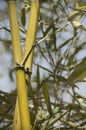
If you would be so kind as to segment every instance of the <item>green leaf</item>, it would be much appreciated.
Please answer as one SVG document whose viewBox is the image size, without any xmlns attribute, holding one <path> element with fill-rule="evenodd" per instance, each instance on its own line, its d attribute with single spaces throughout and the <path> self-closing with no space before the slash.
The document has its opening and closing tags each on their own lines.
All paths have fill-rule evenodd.
<svg viewBox="0 0 86 130">
<path fill-rule="evenodd" d="M 75 69 L 72 73 L 69 78 L 70 81 L 76 81 L 81 80 L 86 77 L 86 58 L 85 58 L 77 65 L 76 65 Z"/>
<path fill-rule="evenodd" d="M 24 27 L 26 23 L 26 22 L 25 9 L 26 8 L 22 8 L 21 11 L 20 15 L 21 17 L 21 22 Z"/>
<path fill-rule="evenodd" d="M 74 8 L 74 10 L 70 12 L 69 16 L 68 17 L 69 20 L 77 19 L 79 21 L 82 15 L 85 14 L 86 10 L 86 5 L 83 6 Z"/>
<path fill-rule="evenodd" d="M 45 100 L 46 105 L 49 113 L 52 114 L 51 104 L 50 99 L 49 93 L 47 87 L 46 83 L 44 83 L 43 88 L 43 92 Z"/>
<path fill-rule="evenodd" d="M 40 75 L 39 66 L 37 64 L 37 87 L 40 86 Z"/>
<path fill-rule="evenodd" d="M 13 70 L 9 70 L 9 76 L 11 81 L 13 82 L 14 81 L 13 76 Z"/>
<path fill-rule="evenodd" d="M 48 69 L 42 66 L 38 65 L 39 67 L 48 72 L 52 74 L 53 74 L 52 71 L 51 71 Z"/>
<path fill-rule="evenodd" d="M 55 114 L 59 112 L 59 107 L 57 107 L 53 109 L 53 114 Z"/>
<path fill-rule="evenodd" d="M 57 77 L 60 82 L 67 82 L 67 79 L 66 78 L 62 76 L 59 76 Z"/>
</svg>

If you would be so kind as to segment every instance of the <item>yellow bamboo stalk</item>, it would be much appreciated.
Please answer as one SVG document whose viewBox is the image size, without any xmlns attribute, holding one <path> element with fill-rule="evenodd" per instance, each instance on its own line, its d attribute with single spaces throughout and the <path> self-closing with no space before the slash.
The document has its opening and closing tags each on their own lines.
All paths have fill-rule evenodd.
<svg viewBox="0 0 86 130">
<path fill-rule="evenodd" d="M 21 126 L 20 117 L 19 108 L 18 99 L 17 97 L 16 103 L 14 116 L 13 122 L 13 126 L 12 130 L 21 130 Z"/>
<path fill-rule="evenodd" d="M 40 5 L 39 0 L 32 0 L 31 3 L 30 17 L 29 18 L 28 26 L 26 38 L 26 43 L 24 51 L 24 60 L 25 58 L 31 49 L 33 44 L 34 44 L 36 37 L 37 31 L 38 19 L 39 15 Z M 25 64 L 25 68 L 29 68 L 30 73 L 32 70 L 32 65 L 33 55 L 33 51 L 32 51 L 27 60 Z M 26 79 L 28 82 L 28 86 L 30 82 L 30 75 L 27 75 L 26 73 Z M 34 126 L 33 125 L 31 130 L 34 130 Z"/>
<path fill-rule="evenodd" d="M 34 44 L 36 36 L 37 31 L 38 19 L 39 15 L 40 5 L 39 0 L 32 0 L 31 3 L 30 18 L 29 19 L 27 33 L 26 39 L 26 43 L 24 53 L 24 57 L 26 57 L 26 56 L 31 49 L 33 44 Z M 32 52 L 28 58 L 25 64 L 25 68 L 29 68 L 30 71 L 32 71 L 32 66 L 33 54 L 33 50 Z"/>
<path fill-rule="evenodd" d="M 30 17 L 28 27 L 27 35 L 26 40 L 26 44 L 24 54 L 24 58 L 25 58 L 27 54 L 30 50 L 35 40 L 37 28 L 38 19 L 39 11 L 39 1 L 34 2 L 36 1 L 32 2 L 31 6 Z M 14 125 L 13 124 L 14 128 L 13 130 L 21 130 L 20 125 L 19 115 L 17 114 L 19 114 L 18 109 L 19 111 L 18 102 L 17 100 L 15 112 Z M 27 64 L 25 64 L 26 68 L 29 68 L 31 72 L 32 68 L 32 64 L 33 52 L 32 53 L 30 56 L 28 62 L 27 60 Z M 31 77 L 27 76 L 28 81 L 29 83 L 30 78 Z M 16 125 L 16 120 L 18 120 L 18 122 Z"/>
<path fill-rule="evenodd" d="M 19 69 L 19 70 L 16 71 L 17 88 L 18 90 L 18 96 L 19 110 L 20 114 L 21 126 L 21 130 L 30 130 L 30 117 L 28 107 L 28 100 L 26 87 L 25 78 L 24 71 Z M 15 0 L 9 0 L 7 1 L 8 5 L 9 12 L 10 22 L 11 29 L 12 43 L 13 48 L 14 60 L 16 62 L 21 63 L 22 59 L 22 53 L 20 43 L 19 29 L 18 24 L 17 15 L 16 8 L 16 4 Z M 14 126 L 14 130 L 19 130 L 20 128 L 20 127 L 16 129 L 15 128 Z M 18 121 L 17 119 L 16 124 Z"/>
</svg>

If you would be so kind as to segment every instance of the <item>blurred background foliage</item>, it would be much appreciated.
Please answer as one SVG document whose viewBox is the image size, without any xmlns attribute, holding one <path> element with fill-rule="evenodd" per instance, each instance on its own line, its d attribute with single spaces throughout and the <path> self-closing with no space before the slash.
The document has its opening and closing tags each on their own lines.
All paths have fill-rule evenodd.
<svg viewBox="0 0 86 130">
<path fill-rule="evenodd" d="M 85 0 L 45 0 L 47 1 L 40 0 L 40 5 L 41 5 L 39 21 L 38 26 L 38 31 L 36 39 L 36 44 L 34 48 L 34 54 L 32 74 L 30 84 L 28 87 L 29 90 L 28 95 L 28 99 L 30 103 L 29 108 L 30 106 L 31 120 L 31 125 L 34 126 L 35 130 L 58 130 L 56 129 L 63 130 L 74 130 L 78 129 L 85 130 L 86 128 L 86 103 L 85 94 L 81 95 L 80 91 L 83 90 L 83 85 L 86 85 L 86 39 L 85 35 L 86 35 L 86 4 Z M 0 11 L 0 60 L 1 64 L 0 75 L 1 79 L 0 81 L 3 89 L 0 89 L 0 130 L 7 130 L 11 129 L 13 117 L 15 106 L 16 96 L 17 96 L 15 80 L 15 74 L 13 70 L 13 59 L 11 43 L 11 37 L 9 23 L 9 19 L 7 5 L 5 1 L 1 0 Z M 27 30 L 27 26 L 29 15 L 30 10 L 31 2 L 26 0 L 17 1 L 17 7 L 20 30 L 21 43 L 22 51 L 24 50 L 25 40 Z M 6 92 L 6 87 L 10 86 L 9 92 Z M 7 74 L 9 78 L 6 77 L 6 73 Z M 3 83 L 1 81 L 3 77 Z"/>
</svg>

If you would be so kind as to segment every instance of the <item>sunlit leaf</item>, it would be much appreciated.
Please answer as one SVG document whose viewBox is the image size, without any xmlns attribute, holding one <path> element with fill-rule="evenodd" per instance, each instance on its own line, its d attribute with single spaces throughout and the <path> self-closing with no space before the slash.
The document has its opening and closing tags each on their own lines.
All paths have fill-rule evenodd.
<svg viewBox="0 0 86 130">
<path fill-rule="evenodd" d="M 68 18 L 70 19 L 68 20 L 77 19 L 75 20 L 80 20 L 81 16 L 85 14 L 86 10 L 86 4 L 85 6 L 77 7 L 72 10 L 69 14 Z"/>
<path fill-rule="evenodd" d="M 74 27 L 77 29 L 79 29 L 79 28 L 86 31 L 86 27 L 79 22 L 78 21 L 74 21 L 72 22 Z"/>
</svg>

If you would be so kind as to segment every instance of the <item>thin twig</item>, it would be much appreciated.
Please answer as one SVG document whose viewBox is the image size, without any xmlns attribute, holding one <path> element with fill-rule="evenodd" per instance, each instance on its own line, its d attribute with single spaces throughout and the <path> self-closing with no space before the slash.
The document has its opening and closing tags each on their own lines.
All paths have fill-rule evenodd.
<svg viewBox="0 0 86 130">
<path fill-rule="evenodd" d="M 68 26 L 68 22 L 67 24 L 60 28 L 54 31 L 52 34 L 48 35 L 47 35 L 43 38 L 37 42 L 35 42 L 32 46 L 32 47 L 29 52 L 28 52 L 26 56 L 21 63 L 21 65 L 25 66 L 25 64 L 32 51 L 36 46 L 45 41 L 54 34 L 61 31 L 62 30 L 67 26 Z"/>
</svg>

